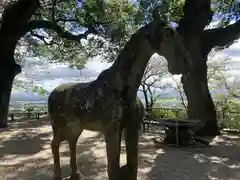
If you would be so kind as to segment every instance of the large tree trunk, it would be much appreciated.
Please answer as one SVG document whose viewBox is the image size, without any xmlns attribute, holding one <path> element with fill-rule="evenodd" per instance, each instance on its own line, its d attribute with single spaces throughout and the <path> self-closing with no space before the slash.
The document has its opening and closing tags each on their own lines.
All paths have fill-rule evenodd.
<svg viewBox="0 0 240 180">
<path fill-rule="evenodd" d="M 219 134 L 219 130 L 217 125 L 216 110 L 209 91 L 207 81 L 206 79 L 200 79 L 194 76 L 202 77 L 206 77 L 206 75 L 202 75 L 202 73 L 200 72 L 194 75 L 184 76 L 183 75 L 182 79 L 184 90 L 186 94 L 188 102 L 188 117 L 192 119 L 199 119 L 203 121 L 204 126 L 197 131 L 198 136 L 199 135 L 206 136 L 214 136 Z"/>
<path fill-rule="evenodd" d="M 211 5 L 211 0 L 185 0 L 184 10 L 184 17 L 180 20 L 178 30 L 186 46 L 189 50 L 191 58 L 193 61 L 193 70 L 189 76 L 184 75 L 182 79 L 184 90 L 186 94 L 188 101 L 188 112 L 189 118 L 198 119 L 203 121 L 205 125 L 198 132 L 198 134 L 205 135 L 210 135 L 210 136 L 219 134 L 217 123 L 217 119 L 215 107 L 211 96 L 209 92 L 207 78 L 207 65 L 206 67 L 207 57 L 208 53 L 215 47 L 225 47 L 231 45 L 236 39 L 240 38 L 240 20 L 239 20 L 232 24 L 224 27 L 209 29 L 204 28 L 211 22 L 213 14 L 210 7 Z"/>
<path fill-rule="evenodd" d="M 0 78 L 1 76 L 0 83 L 0 128 L 2 128 L 7 127 L 8 121 L 9 99 L 10 100 L 11 91 L 14 78 L 21 70 L 21 68 L 18 64 L 14 65 L 16 66 L 12 65 L 8 67 L 1 67 L 0 70 Z M 9 69 L 10 68 L 12 69 Z"/>
<path fill-rule="evenodd" d="M 27 26 L 32 15 L 36 10 L 39 6 L 39 0 L 20 0 L 12 3 L 6 6 L 3 13 L 0 31 L 0 90 L 0 127 L 7 127 L 7 119 L 8 115 L 9 103 L 13 81 L 16 75 L 21 72 L 21 67 L 17 64 L 15 62 L 14 58 L 14 54 L 15 48 L 19 39 L 25 34 L 27 30 Z"/>
<path fill-rule="evenodd" d="M 198 134 L 209 136 L 220 134 L 217 125 L 217 119 L 215 107 L 211 96 L 208 88 L 207 75 L 207 67 L 206 63 L 208 54 L 211 49 L 203 49 L 204 45 L 202 40 L 202 36 L 205 26 L 211 21 L 212 17 L 212 13 L 210 7 L 210 0 L 203 0 L 199 1 L 193 0 L 186 0 L 184 8 L 184 17 L 180 21 L 178 30 L 186 46 L 189 50 L 191 58 L 193 62 L 193 71 L 188 75 L 183 75 L 182 79 L 183 87 L 187 97 L 188 103 L 188 117 L 191 119 L 198 119 L 204 121 L 204 126 L 198 132 Z"/>
</svg>

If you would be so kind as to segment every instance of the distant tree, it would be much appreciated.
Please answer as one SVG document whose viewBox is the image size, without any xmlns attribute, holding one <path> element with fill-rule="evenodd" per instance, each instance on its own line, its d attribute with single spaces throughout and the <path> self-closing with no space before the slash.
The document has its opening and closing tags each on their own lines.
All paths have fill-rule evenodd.
<svg viewBox="0 0 240 180">
<path fill-rule="evenodd" d="M 187 104 L 186 95 L 185 95 L 182 83 L 172 75 L 170 75 L 173 82 L 173 84 L 168 84 L 168 87 L 170 87 L 175 91 L 179 93 L 180 99 L 181 104 L 184 109 L 187 110 Z"/>
<path fill-rule="evenodd" d="M 140 91 L 142 91 L 143 92 L 146 108 L 147 111 L 150 112 L 155 102 L 159 97 L 159 94 L 156 93 L 156 89 L 161 87 L 159 86 L 161 86 L 160 82 L 164 76 L 168 73 L 167 66 L 167 61 L 162 57 L 156 54 L 154 54 L 149 61 L 145 70 L 144 73 L 140 87 Z"/>
<path fill-rule="evenodd" d="M 211 61 L 208 61 L 208 77 L 209 87 L 213 90 L 217 90 L 219 91 L 216 98 L 222 97 L 223 99 L 223 96 L 225 100 L 229 99 L 231 101 L 234 99 L 238 99 L 239 97 L 239 92 L 240 88 L 239 83 L 239 77 L 230 74 L 229 71 L 231 70 L 232 62 L 231 58 L 227 56 L 222 54 L 218 55 L 213 50 L 213 52 L 210 56 Z"/>
<path fill-rule="evenodd" d="M 0 73 L 0 127 L 7 127 L 7 120 L 9 105 L 9 101 L 12 87 L 15 76 L 21 72 L 21 66 L 16 63 L 14 55 L 15 49 L 19 39 L 26 33 L 26 28 L 33 14 L 39 6 L 39 2 L 36 0 L 25 0 L 13 1 L 9 3 L 11 1 L 4 0 L 0 2 L 1 19 L 0 36 L 0 58 L 1 60 Z"/>
<path fill-rule="evenodd" d="M 239 77 L 231 75 L 228 70 L 231 70 L 232 62 L 230 58 L 226 56 L 219 56 L 221 57 L 217 57 L 213 58 L 213 60 L 208 62 L 209 71 L 208 73 L 209 83 L 209 87 L 213 90 L 218 90 L 214 99 L 215 104 L 220 116 L 218 120 L 219 120 L 221 124 L 227 124 L 231 126 L 235 123 L 236 126 L 236 123 L 239 129 L 240 122 L 237 123 L 236 119 L 232 117 L 232 114 L 236 114 L 240 112 L 240 95 L 239 97 L 240 89 L 240 81 Z"/>
</svg>

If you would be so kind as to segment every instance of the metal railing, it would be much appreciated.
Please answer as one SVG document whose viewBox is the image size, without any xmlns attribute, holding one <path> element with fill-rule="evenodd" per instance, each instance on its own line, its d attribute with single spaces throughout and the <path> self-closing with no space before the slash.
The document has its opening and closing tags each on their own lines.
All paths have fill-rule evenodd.
<svg viewBox="0 0 240 180">
<path fill-rule="evenodd" d="M 46 101 L 44 101 L 40 103 L 30 102 L 25 103 L 27 102 L 10 103 L 10 107 L 9 116 L 11 120 L 15 120 L 17 118 L 21 116 L 28 118 L 36 117 L 37 120 L 39 118 L 41 114 L 47 114 L 47 105 Z M 153 118 L 170 118 L 187 119 L 187 113 L 186 109 L 178 108 L 166 108 L 161 106 L 163 105 L 159 104 L 155 104 L 153 109 L 152 107 L 152 114 L 156 117 L 150 117 Z M 236 128 L 236 127 L 240 129 L 240 112 L 234 111 L 217 111 L 217 115 L 218 121 L 220 126 L 224 128 Z"/>
<path fill-rule="evenodd" d="M 8 116 L 10 121 L 14 121 L 20 119 L 26 118 L 27 119 L 36 118 L 34 119 L 39 119 L 41 115 L 47 115 L 47 104 L 45 101 L 41 102 L 25 102 L 20 101 L 16 102 L 11 102 L 9 106 L 10 107 L 9 110 Z"/>
<path fill-rule="evenodd" d="M 240 129 L 240 112 L 235 111 L 231 111 L 227 110 L 229 111 L 217 111 L 217 117 L 219 125 L 222 128 L 229 128 Z M 150 118 L 173 118 L 182 119 L 186 119 L 188 118 L 187 111 L 186 109 L 175 108 L 171 108 L 157 107 L 154 106 L 154 108 L 152 108 L 152 112 L 150 116 Z"/>
</svg>

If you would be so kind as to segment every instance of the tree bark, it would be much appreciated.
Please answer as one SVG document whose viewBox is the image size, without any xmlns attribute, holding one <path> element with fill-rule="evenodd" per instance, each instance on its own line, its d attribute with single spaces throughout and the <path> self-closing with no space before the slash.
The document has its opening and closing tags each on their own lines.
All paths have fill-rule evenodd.
<svg viewBox="0 0 240 180">
<path fill-rule="evenodd" d="M 146 109 L 147 113 L 149 110 L 149 104 L 147 91 L 144 84 L 140 85 L 142 86 L 142 90 L 144 97 Z"/>
<path fill-rule="evenodd" d="M 19 65 L 15 64 L 15 65 L 1 67 L 0 70 L 0 78 L 1 76 L 0 83 L 0 128 L 4 128 L 7 127 L 8 123 L 8 119 L 9 103 L 11 92 L 13 81 L 16 75 L 21 72 L 21 68 Z"/>
<path fill-rule="evenodd" d="M 210 8 L 210 0 L 186 0 L 184 7 L 184 17 L 180 20 L 178 30 L 184 42 L 190 53 L 190 56 L 193 62 L 193 70 L 187 75 L 183 75 L 182 78 L 183 87 L 187 97 L 188 103 L 188 117 L 191 119 L 196 119 L 203 120 L 204 124 L 203 128 L 199 129 L 198 134 L 206 136 L 214 136 L 219 134 L 217 123 L 217 119 L 215 107 L 211 96 L 209 91 L 207 77 L 207 55 L 211 49 L 208 49 L 208 51 L 203 51 L 204 45 L 202 39 L 202 35 L 206 26 L 211 22 L 213 13 Z"/>
<path fill-rule="evenodd" d="M 142 90 L 144 96 L 145 102 L 146 111 L 150 114 L 151 114 L 153 110 L 154 100 L 153 93 L 150 87 L 150 85 L 149 85 L 145 82 L 141 84 Z"/>
<path fill-rule="evenodd" d="M 19 0 L 6 6 L 3 13 L 2 17 L 2 21 L 0 31 L 0 61 L 1 59 L 0 73 L 0 128 L 7 127 L 8 121 L 7 122 L 8 116 L 9 102 L 10 98 L 13 81 L 16 75 L 21 72 L 21 67 L 17 64 L 15 62 L 14 58 L 14 54 L 15 48 L 19 39 L 26 33 L 26 28 L 30 19 L 32 15 L 36 10 L 39 6 L 39 1 L 35 0 Z"/>
<path fill-rule="evenodd" d="M 193 71 L 187 76 L 183 74 L 182 80 L 183 86 L 187 97 L 188 103 L 188 114 L 189 118 L 195 119 L 199 119 L 203 121 L 205 125 L 198 132 L 199 135 L 212 136 L 218 135 L 220 132 L 217 123 L 217 115 L 213 101 L 208 88 L 207 73 L 207 56 L 212 49 L 216 47 L 227 47 L 240 37 L 240 20 L 236 21 L 236 22 L 225 27 L 215 28 L 206 30 L 205 27 L 211 22 L 213 14 L 210 7 L 211 1 L 209 0 L 186 0 L 183 11 L 184 11 L 184 17 L 180 20 L 178 30 L 186 46 L 189 50 L 191 58 L 193 62 Z"/>
<path fill-rule="evenodd" d="M 197 132 L 198 135 L 205 136 L 214 136 L 219 134 L 219 130 L 218 128 L 216 112 L 214 103 L 213 102 L 210 92 L 209 92 L 207 79 L 203 80 L 205 79 L 200 80 L 193 75 L 191 74 L 191 75 L 182 77 L 182 81 L 184 89 L 185 92 L 187 97 L 188 103 L 188 117 L 191 119 L 198 119 L 202 120 L 204 124 L 203 128 L 199 129 Z M 196 76 L 204 77 L 207 75 L 204 75 L 199 72 Z"/>
</svg>

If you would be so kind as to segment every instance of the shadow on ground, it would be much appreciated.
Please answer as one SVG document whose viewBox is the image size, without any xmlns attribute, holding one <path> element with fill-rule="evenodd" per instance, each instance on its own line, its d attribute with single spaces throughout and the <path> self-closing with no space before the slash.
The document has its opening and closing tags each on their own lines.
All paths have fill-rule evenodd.
<svg viewBox="0 0 240 180">
<path fill-rule="evenodd" d="M 141 134 L 139 144 L 139 171 L 138 180 L 172 180 L 170 179 L 178 180 L 182 179 L 187 180 L 204 180 L 217 179 L 232 180 L 240 179 L 240 156 L 238 155 L 240 151 L 240 140 L 239 136 L 225 134 L 213 140 L 211 148 L 198 148 L 180 149 L 163 146 L 156 146 L 152 140 L 160 134 Z M 39 120 L 18 122 L 11 124 L 9 128 L 0 131 L 0 179 L 9 180 L 28 180 L 32 179 L 37 180 L 52 180 L 52 156 L 50 148 L 50 142 L 52 138 L 52 130 L 46 118 Z M 88 180 L 94 180 L 107 179 L 106 156 L 105 144 L 102 135 L 98 133 L 88 131 L 84 131 L 78 142 L 77 153 L 77 160 L 79 164 L 79 169 Z M 69 162 L 69 155 L 67 143 L 63 143 L 60 149 L 63 177 L 67 177 L 70 173 Z M 126 160 L 124 143 L 122 143 L 121 165 L 125 164 Z"/>
<path fill-rule="evenodd" d="M 9 126 L 9 128 L 1 129 L 0 134 L 0 179 L 8 180 L 12 180 L 16 179 L 21 180 L 28 180 L 32 179 L 43 180 L 48 180 L 52 179 L 52 172 L 53 168 L 52 161 L 52 156 L 50 148 L 50 144 L 52 137 L 52 130 L 46 118 L 38 121 L 26 121 L 14 123 Z M 92 133 L 89 137 L 85 135 L 85 137 L 79 139 L 77 150 L 78 150 L 77 155 L 78 162 L 84 162 L 79 164 L 79 168 L 81 172 L 83 172 L 85 176 L 97 177 L 99 173 L 104 172 L 105 174 L 105 163 L 102 163 L 99 159 L 93 152 L 92 148 L 97 146 L 102 140 L 98 133 Z M 68 144 L 64 142 L 61 145 L 60 153 L 63 174 L 64 178 L 70 174 L 69 163 L 69 159 Z"/>
<path fill-rule="evenodd" d="M 224 180 L 233 180 L 240 179 L 240 158 L 239 154 L 240 150 L 240 140 L 239 136 L 226 134 L 222 134 L 224 135 L 214 138 L 212 142 L 210 148 L 184 148 L 180 149 L 163 146 L 161 147 L 162 151 L 156 155 L 153 166 L 147 174 L 147 179 L 152 180 L 158 179 L 167 180 L 171 179 L 178 180 L 182 179 L 187 180 Z"/>
<path fill-rule="evenodd" d="M 8 128 L 2 129 L 0 129 L 0 158 L 1 158 L 7 154 L 10 155 L 29 155 L 37 153 L 42 150 L 43 150 L 43 146 L 48 140 L 49 135 L 50 136 L 51 132 L 50 130 L 46 131 L 43 131 L 44 127 L 48 126 L 46 117 L 45 119 L 37 121 L 35 120 L 30 120 L 28 121 L 24 120 L 19 122 L 11 123 Z M 15 145 L 20 145 L 18 146 Z"/>
</svg>

